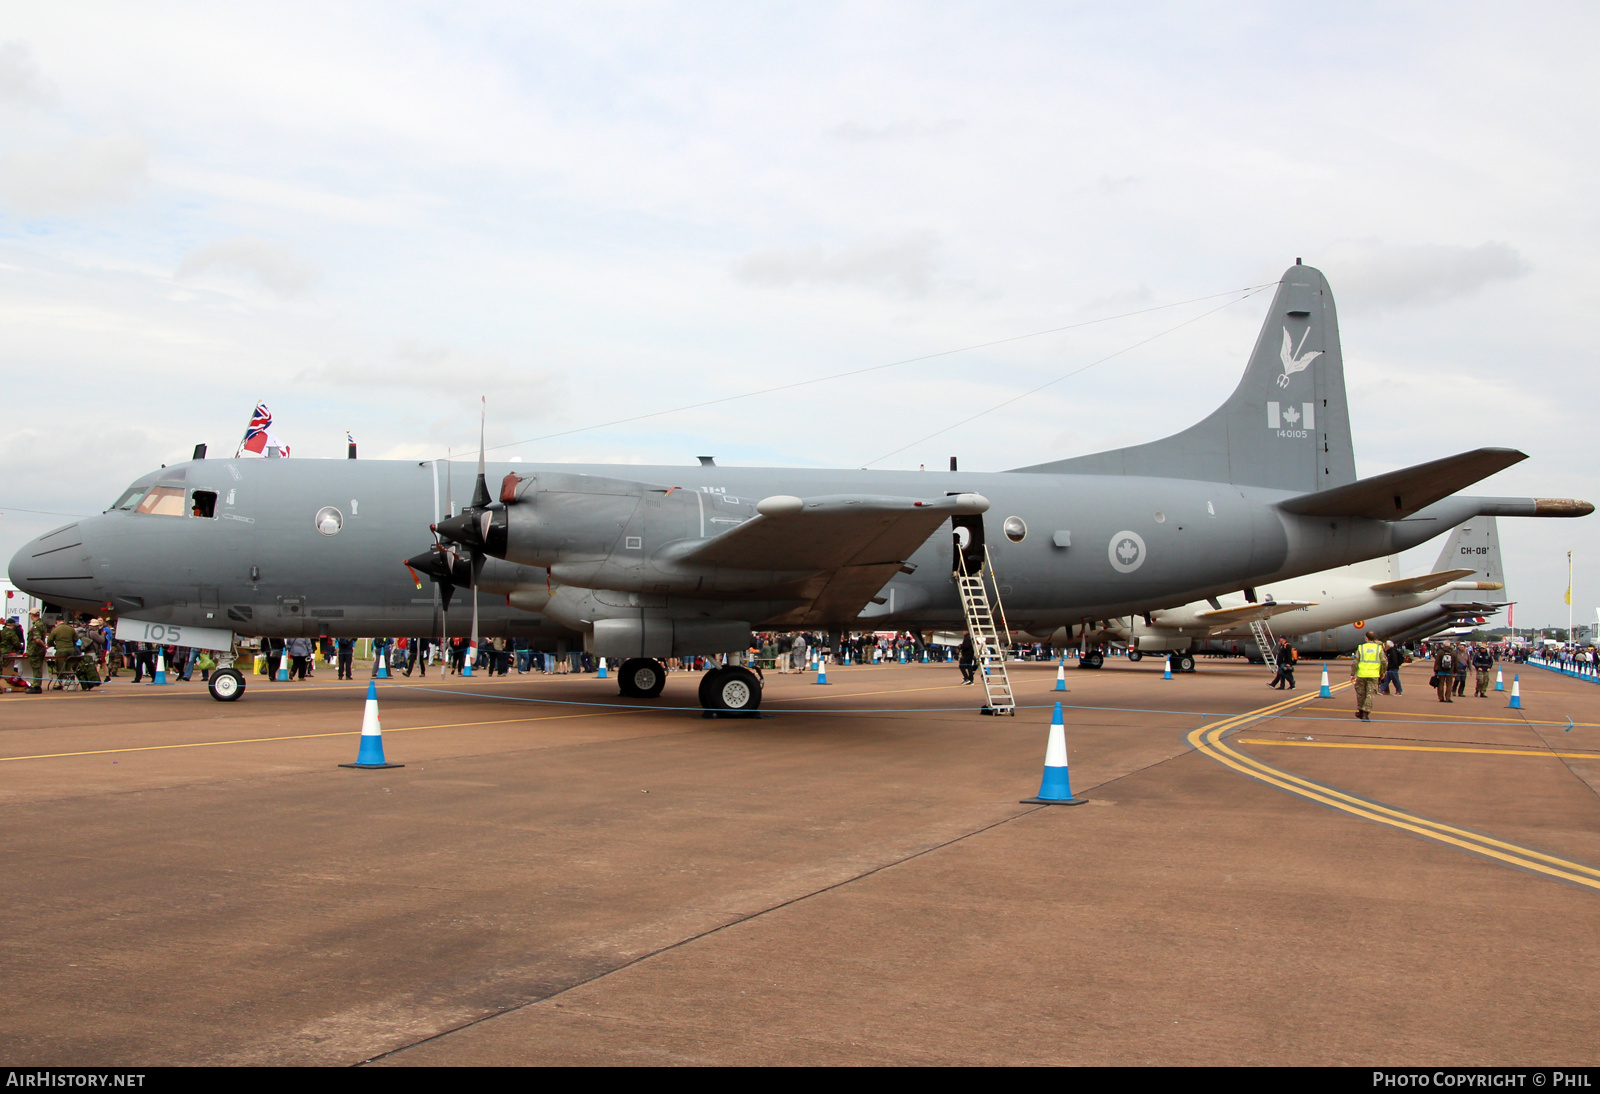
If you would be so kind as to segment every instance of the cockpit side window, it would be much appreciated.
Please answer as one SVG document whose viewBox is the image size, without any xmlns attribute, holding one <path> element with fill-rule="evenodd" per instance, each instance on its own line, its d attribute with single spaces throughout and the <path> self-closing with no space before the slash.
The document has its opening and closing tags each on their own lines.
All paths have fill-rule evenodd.
<svg viewBox="0 0 1600 1094">
<path fill-rule="evenodd" d="M 195 490 L 191 504 L 191 515 L 210 519 L 214 517 L 217 495 L 214 491 Z"/>
<path fill-rule="evenodd" d="M 164 486 L 157 486 L 152 488 L 138 504 L 134 510 L 139 513 L 154 515 L 185 516 L 186 512 L 184 507 L 185 491 L 184 487 Z"/>
<path fill-rule="evenodd" d="M 125 490 L 110 509 L 114 510 L 132 511 L 148 490 L 148 481 L 136 483 Z"/>
</svg>

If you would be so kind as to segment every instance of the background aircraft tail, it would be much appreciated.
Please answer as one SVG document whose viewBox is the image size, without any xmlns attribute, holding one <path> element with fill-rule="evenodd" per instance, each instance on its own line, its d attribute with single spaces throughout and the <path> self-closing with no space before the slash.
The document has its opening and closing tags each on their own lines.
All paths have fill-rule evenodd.
<svg viewBox="0 0 1600 1094">
<path fill-rule="evenodd" d="M 1312 267 L 1297 264 L 1284 273 L 1242 380 L 1226 402 L 1201 422 L 1167 438 L 1139 445 L 1016 469 L 1022 472 L 1070 474 L 1121 474 L 1224 482 L 1300 492 L 1319 491 L 1355 482 L 1356 476 L 1335 305 L 1324 275 Z"/>
<path fill-rule="evenodd" d="M 1447 540 L 1434 567 L 1435 572 L 1450 569 L 1472 569 L 1477 572 L 1462 583 L 1494 582 L 1503 587 L 1496 590 L 1452 590 L 1439 599 L 1441 604 L 1472 603 L 1483 605 L 1504 605 L 1508 600 L 1503 586 L 1505 581 L 1496 517 L 1475 517 L 1455 529 Z"/>
</svg>

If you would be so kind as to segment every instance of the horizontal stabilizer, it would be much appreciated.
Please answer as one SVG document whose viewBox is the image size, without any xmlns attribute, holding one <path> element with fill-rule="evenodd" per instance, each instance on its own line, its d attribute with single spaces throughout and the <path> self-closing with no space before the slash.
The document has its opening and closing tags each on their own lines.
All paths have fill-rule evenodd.
<svg viewBox="0 0 1600 1094">
<path fill-rule="evenodd" d="M 1527 458 L 1526 454 L 1513 449 L 1485 448 L 1360 480 L 1350 484 L 1299 496 L 1280 503 L 1282 510 L 1300 515 L 1320 517 L 1357 517 L 1376 520 L 1399 520 Z"/>
<path fill-rule="evenodd" d="M 1431 591 L 1478 572 L 1470 569 L 1455 569 L 1378 583 L 1371 586 L 1372 590 L 1381 594 L 1393 595 Z"/>
<path fill-rule="evenodd" d="M 1215 627 L 1266 620 L 1277 614 L 1316 606 L 1318 602 L 1286 601 L 1264 601 L 1199 612 L 1196 617 L 1204 626 Z"/>
</svg>

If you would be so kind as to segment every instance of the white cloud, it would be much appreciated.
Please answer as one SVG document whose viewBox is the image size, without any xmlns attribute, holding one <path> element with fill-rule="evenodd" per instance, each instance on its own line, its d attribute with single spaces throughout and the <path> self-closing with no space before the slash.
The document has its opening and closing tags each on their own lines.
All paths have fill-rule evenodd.
<svg viewBox="0 0 1600 1094">
<path fill-rule="evenodd" d="M 317 268 L 287 247 L 256 238 L 245 236 L 207 245 L 186 255 L 175 272 L 179 280 L 191 280 L 211 271 L 248 275 L 269 291 L 284 297 L 294 296 L 305 290 L 317 277 Z"/>
<path fill-rule="evenodd" d="M 931 125 L 915 121 L 904 120 L 873 126 L 853 121 L 846 122 L 834 127 L 831 132 L 838 139 L 852 143 L 869 143 L 904 140 L 925 135 L 941 135 L 955 132 L 961 129 L 965 123 L 959 119 L 947 119 Z"/>
<path fill-rule="evenodd" d="M 103 137 L 74 138 L 51 147 L 15 152 L 0 157 L 0 199 L 23 215 L 33 215 L 76 212 L 99 204 L 126 200 L 145 175 L 153 144 L 148 138 L 130 133 Z"/>
<path fill-rule="evenodd" d="M 340 360 L 302 371 L 294 382 L 363 389 L 376 395 L 402 395 L 414 409 L 420 396 L 434 413 L 444 410 L 428 427 L 437 438 L 461 437 L 469 423 L 475 424 L 481 397 L 487 397 L 487 413 L 492 423 L 545 421 L 555 417 L 563 407 L 567 392 L 566 376 L 559 372 L 520 367 L 504 354 L 467 352 L 451 347 L 406 341 L 396 346 L 385 361 L 370 363 Z"/>
<path fill-rule="evenodd" d="M 910 296 L 925 296 L 932 286 L 936 267 L 937 232 L 923 230 L 888 239 L 871 240 L 829 255 L 817 247 L 801 251 L 774 251 L 752 254 L 740 262 L 735 270 L 735 278 L 751 284 L 778 287 L 800 284 L 829 284 L 866 286 Z"/>
<path fill-rule="evenodd" d="M 42 106 L 54 104 L 59 98 L 57 90 L 52 82 L 45 78 L 28 44 L 20 41 L 10 41 L 0 44 L 0 102 L 28 106 Z"/>
<path fill-rule="evenodd" d="M 1532 269 L 1519 251 L 1503 242 L 1485 242 L 1473 247 L 1438 244 L 1390 246 L 1371 240 L 1332 247 L 1321 264 L 1332 280 L 1336 278 L 1340 297 L 1371 307 L 1397 307 L 1431 305 L 1475 293 L 1492 281 L 1520 278 Z"/>
</svg>

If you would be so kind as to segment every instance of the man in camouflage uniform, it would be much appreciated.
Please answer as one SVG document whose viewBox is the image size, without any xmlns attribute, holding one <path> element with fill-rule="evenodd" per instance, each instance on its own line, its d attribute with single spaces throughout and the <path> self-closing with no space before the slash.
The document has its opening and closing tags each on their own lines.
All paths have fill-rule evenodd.
<svg viewBox="0 0 1600 1094">
<path fill-rule="evenodd" d="M 40 613 L 36 610 L 31 612 L 26 649 L 26 659 L 30 670 L 28 694 L 41 694 L 48 639 L 48 630 L 40 617 Z"/>
<path fill-rule="evenodd" d="M 25 682 L 19 684 L 21 677 L 15 673 L 17 665 L 16 661 L 24 652 L 25 642 L 15 619 L 8 619 L 0 630 L 0 678 L 8 686 L 25 690 L 27 686 Z"/>
<path fill-rule="evenodd" d="M 104 644 L 99 625 L 100 620 L 91 620 L 89 624 L 79 632 L 80 647 L 83 660 L 79 667 L 78 674 L 81 682 L 93 686 L 102 682 L 99 668 L 104 648 Z"/>
<path fill-rule="evenodd" d="M 58 680 L 57 688 L 61 686 L 60 681 L 64 681 L 74 675 L 78 660 L 77 641 L 77 632 L 64 616 L 49 633 L 49 643 L 55 650 L 54 667 Z"/>
</svg>

